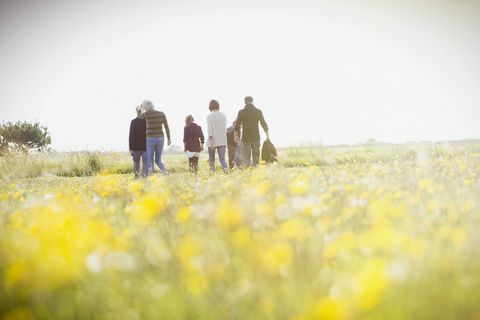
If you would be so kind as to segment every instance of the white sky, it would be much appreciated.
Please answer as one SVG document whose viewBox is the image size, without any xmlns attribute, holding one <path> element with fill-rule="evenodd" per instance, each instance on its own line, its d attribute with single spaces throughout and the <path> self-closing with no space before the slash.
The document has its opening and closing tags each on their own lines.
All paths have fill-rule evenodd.
<svg viewBox="0 0 480 320">
<path fill-rule="evenodd" d="M 157 109 L 165 112 L 170 124 L 174 144 L 181 145 L 185 115 L 191 113 L 204 128 L 210 99 L 217 99 L 230 122 L 234 120 L 245 95 L 252 95 L 264 114 L 270 127 L 273 142 L 281 146 L 317 141 L 329 144 L 362 142 L 369 138 L 391 142 L 476 138 L 480 137 L 480 3 L 473 1 L 350 1 L 346 0 L 326 1 L 295 0 L 289 1 L 181 1 L 46 1 L 0 0 L 0 120 L 38 120 L 48 126 L 52 135 L 52 147 L 58 150 L 81 150 L 85 149 L 124 150 L 128 148 L 128 129 L 130 120 L 135 117 L 135 107 L 145 98 L 152 99 Z"/>
</svg>

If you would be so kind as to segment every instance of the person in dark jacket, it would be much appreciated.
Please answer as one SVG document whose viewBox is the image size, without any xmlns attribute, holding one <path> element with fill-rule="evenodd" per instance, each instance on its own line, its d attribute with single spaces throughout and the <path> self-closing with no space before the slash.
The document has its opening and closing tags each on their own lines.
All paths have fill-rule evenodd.
<svg viewBox="0 0 480 320">
<path fill-rule="evenodd" d="M 203 133 L 201 127 L 196 124 L 192 115 L 188 115 L 185 121 L 186 125 L 184 128 L 184 136 L 183 140 L 184 144 L 184 150 L 189 160 L 189 164 L 190 172 L 197 174 L 198 172 L 198 166 L 199 154 L 203 149 L 205 141 Z"/>
<path fill-rule="evenodd" d="M 267 140 L 269 140 L 269 134 L 268 127 L 261 110 L 257 108 L 253 105 L 253 99 L 250 95 L 244 98 L 245 106 L 244 108 L 238 112 L 238 114 L 235 125 L 235 131 L 239 132 L 241 130 L 243 161 L 243 167 L 248 167 L 252 166 L 252 159 L 253 161 L 253 168 L 259 164 L 260 148 L 260 143 L 259 122 L 267 136 Z"/>
<path fill-rule="evenodd" d="M 146 177 L 148 172 L 148 168 L 146 150 L 146 120 L 139 118 L 141 111 L 141 107 L 136 107 L 137 117 L 131 121 L 130 125 L 129 136 L 129 150 L 133 160 L 133 168 L 136 179 L 140 177 L 140 159 L 142 162 L 142 172 L 141 176 Z"/>
</svg>

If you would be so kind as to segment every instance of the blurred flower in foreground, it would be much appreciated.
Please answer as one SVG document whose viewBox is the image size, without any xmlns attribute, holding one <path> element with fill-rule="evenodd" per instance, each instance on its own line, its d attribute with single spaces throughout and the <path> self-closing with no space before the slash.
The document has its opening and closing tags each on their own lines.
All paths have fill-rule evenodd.
<svg viewBox="0 0 480 320">
<path fill-rule="evenodd" d="M 223 200 L 220 204 L 216 214 L 216 221 L 219 226 L 223 229 L 228 230 L 236 227 L 240 225 L 242 221 L 242 217 L 241 213 L 236 204 L 228 200 Z"/>
<path fill-rule="evenodd" d="M 363 268 L 355 275 L 356 287 L 356 293 L 355 295 L 357 303 L 360 309 L 365 310 L 369 310 L 375 307 L 379 302 L 385 290 L 389 283 L 389 279 L 388 277 L 386 263 L 381 259 L 376 258 L 367 261 Z"/>
<path fill-rule="evenodd" d="M 290 192 L 294 195 L 300 195 L 298 196 L 306 195 L 309 191 L 309 182 L 307 178 L 302 176 L 299 176 L 293 180 L 289 187 Z"/>
<path fill-rule="evenodd" d="M 19 294 L 26 294 L 50 290 L 81 278 L 87 269 L 85 263 L 87 256 L 94 251 L 105 253 L 109 250 L 125 249 L 125 244 L 118 235 L 114 233 L 111 226 L 89 215 L 68 203 L 57 202 L 56 205 L 32 207 L 22 213 L 18 212 L 11 216 L 7 232 L 2 239 L 2 247 L 6 257 L 5 286 L 8 290 L 16 289 Z"/>
<path fill-rule="evenodd" d="M 157 215 L 163 213 L 166 207 L 169 196 L 168 192 L 148 193 L 138 198 L 133 201 L 130 210 L 131 216 L 134 221 L 142 225 L 147 225 L 153 222 Z"/>
</svg>

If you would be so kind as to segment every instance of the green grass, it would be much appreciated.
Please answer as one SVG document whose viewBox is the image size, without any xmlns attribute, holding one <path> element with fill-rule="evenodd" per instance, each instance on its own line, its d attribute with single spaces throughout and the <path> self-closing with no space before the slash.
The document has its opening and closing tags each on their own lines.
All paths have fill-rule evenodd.
<svg viewBox="0 0 480 320">
<path fill-rule="evenodd" d="M 184 155 L 167 155 L 164 159 L 171 176 L 157 175 L 145 180 L 132 180 L 130 157 L 122 153 L 89 153 L 13 155 L 1 160 L 2 182 L 0 186 L 0 319 L 223 319 L 475 319 L 479 317 L 480 259 L 478 227 L 480 223 L 480 144 L 450 146 L 426 145 L 281 149 L 279 164 L 245 171 L 235 171 L 228 175 L 208 173 L 207 156 L 202 154 L 199 176 L 189 175 Z"/>
</svg>

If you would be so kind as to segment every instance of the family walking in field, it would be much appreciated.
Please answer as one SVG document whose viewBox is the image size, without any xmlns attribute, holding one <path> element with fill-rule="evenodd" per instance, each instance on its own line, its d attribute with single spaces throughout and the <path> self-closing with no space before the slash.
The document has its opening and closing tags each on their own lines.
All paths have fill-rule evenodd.
<svg viewBox="0 0 480 320">
<path fill-rule="evenodd" d="M 184 151 L 188 159 L 189 170 L 193 173 L 197 174 L 200 154 L 206 142 L 208 151 L 210 171 L 215 173 L 215 158 L 217 153 L 224 174 L 235 167 L 240 168 L 256 167 L 259 163 L 260 157 L 260 124 L 267 136 L 262 148 L 262 160 L 268 163 L 276 162 L 277 158 L 276 150 L 270 140 L 268 126 L 264 118 L 262 111 L 254 106 L 252 97 L 248 96 L 244 99 L 245 107 L 239 111 L 237 117 L 232 126 L 227 128 L 227 117 L 220 109 L 219 101 L 211 100 L 209 104 L 210 113 L 207 118 L 207 139 L 206 141 L 201 127 L 196 122 L 191 114 L 186 117 L 183 137 Z M 146 100 L 136 108 L 137 117 L 131 121 L 129 137 L 129 148 L 133 161 L 135 177 L 145 177 L 154 173 L 154 165 L 155 163 L 163 174 L 168 175 L 168 171 L 162 161 L 162 155 L 166 134 L 167 144 L 171 145 L 170 131 L 167 119 L 164 113 L 155 109 L 151 101 Z M 228 151 L 228 165 L 225 159 Z M 142 162 L 142 171 L 140 171 L 140 162 Z"/>
</svg>

